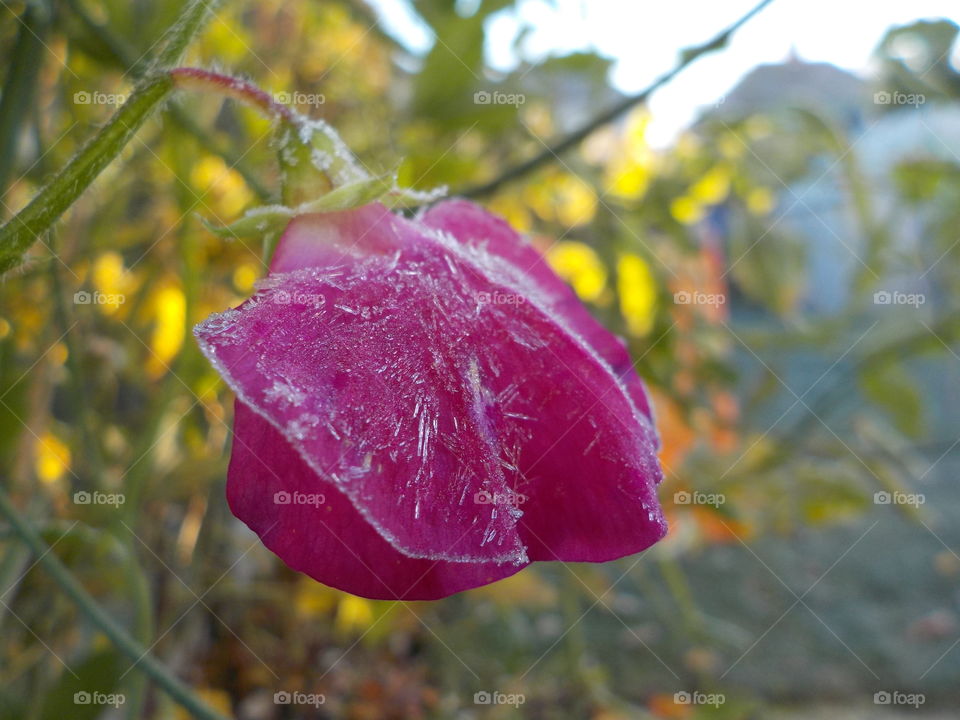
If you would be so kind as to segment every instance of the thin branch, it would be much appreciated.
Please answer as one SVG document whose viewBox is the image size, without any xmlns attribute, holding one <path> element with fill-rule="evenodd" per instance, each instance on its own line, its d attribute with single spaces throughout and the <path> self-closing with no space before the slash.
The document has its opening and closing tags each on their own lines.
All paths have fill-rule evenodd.
<svg viewBox="0 0 960 720">
<path fill-rule="evenodd" d="M 492 180 L 456 193 L 465 197 L 476 197 L 490 194 L 505 184 L 527 174 L 543 165 L 552 161 L 560 155 L 578 144 L 597 129 L 612 121 L 636 105 L 645 103 L 654 92 L 668 83 L 701 56 L 723 48 L 736 31 L 774 0 L 762 0 L 761 2 L 730 26 L 705 43 L 682 51 L 680 60 L 671 70 L 657 78 L 652 84 L 638 93 L 627 97 L 551 146 L 529 159 L 509 169 Z"/>
</svg>

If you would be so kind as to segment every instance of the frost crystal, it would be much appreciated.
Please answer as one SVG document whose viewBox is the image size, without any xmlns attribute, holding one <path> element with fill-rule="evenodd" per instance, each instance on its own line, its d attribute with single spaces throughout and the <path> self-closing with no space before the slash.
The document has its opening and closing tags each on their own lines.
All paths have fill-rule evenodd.
<svg viewBox="0 0 960 720">
<path fill-rule="evenodd" d="M 468 202 L 455 200 L 439 204 L 413 221 L 394 215 L 379 205 L 294 219 L 279 243 L 270 274 L 246 304 L 206 320 L 194 330 L 202 349 L 237 394 L 235 439 L 228 480 L 230 507 L 287 563 L 323 582 L 367 597 L 431 599 L 506 577 L 533 560 L 604 561 L 642 550 L 661 538 L 667 529 L 654 492 L 662 474 L 656 457 L 657 439 L 646 393 L 621 342 L 599 325 L 531 247 L 503 222 Z M 327 498 L 322 506 L 275 503 L 272 498 L 298 492 Z"/>
</svg>

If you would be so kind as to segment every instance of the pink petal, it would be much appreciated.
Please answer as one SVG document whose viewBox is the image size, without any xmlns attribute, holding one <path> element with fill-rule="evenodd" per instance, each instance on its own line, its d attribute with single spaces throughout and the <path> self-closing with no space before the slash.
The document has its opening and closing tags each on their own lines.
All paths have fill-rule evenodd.
<svg viewBox="0 0 960 720">
<path fill-rule="evenodd" d="M 304 572 L 320 582 L 361 596 L 378 599 L 431 600 L 498 580 L 520 571 L 525 565 L 485 563 L 457 563 L 412 558 L 398 551 L 371 526 L 341 491 L 317 475 L 290 447 L 286 440 L 272 425 L 238 400 L 235 404 L 234 441 L 228 476 L 227 497 L 233 514 L 244 520 L 261 538 L 266 546 L 284 560 L 292 569 Z"/>
<path fill-rule="evenodd" d="M 510 236 L 484 213 L 463 225 L 408 221 L 376 205 L 352 211 L 295 218 L 281 240 L 270 275 L 253 298 L 239 308 L 212 317 L 195 329 L 200 345 L 246 406 L 275 429 L 274 437 L 238 422 L 236 438 L 293 486 L 304 483 L 303 466 L 343 497 L 397 555 L 441 563 L 443 576 L 436 588 L 471 587 L 488 577 L 509 575 L 531 559 L 608 560 L 645 549 L 666 532 L 654 489 L 661 476 L 655 453 L 657 442 L 640 381 L 629 367 L 622 381 L 610 360 L 622 363 L 623 347 L 588 315 L 534 251 Z M 363 594 L 371 593 L 370 582 L 339 574 L 359 571 L 331 564 L 322 547 L 302 544 L 317 528 L 295 513 L 282 532 L 264 529 L 278 514 L 261 493 L 246 503 L 232 503 L 238 516 L 259 532 L 298 536 L 300 545 L 273 538 L 271 547 L 288 563 L 329 584 Z M 231 497 L 247 496 L 258 475 L 248 475 L 252 460 L 236 450 L 230 473 Z M 382 576 L 378 551 L 369 543 L 372 572 Z M 469 204 L 460 208 L 466 218 L 476 215 Z"/>
<path fill-rule="evenodd" d="M 431 286 L 427 264 L 449 274 L 442 259 L 425 254 L 415 227 L 375 205 L 350 212 L 301 217 L 294 221 L 281 242 L 274 269 L 259 293 L 239 309 L 213 317 L 198 328 L 199 343 L 243 401 L 277 427 L 313 470 L 336 485 L 384 538 L 410 557 L 456 561 L 525 563 L 527 559 L 515 527 L 519 511 L 505 503 L 478 504 L 474 499 L 478 492 L 505 498 L 509 490 L 497 456 L 498 447 L 483 414 L 479 387 L 471 394 L 468 366 L 446 362 L 441 347 L 454 347 L 462 327 L 445 325 L 440 286 Z M 283 272 L 292 245 L 301 247 L 293 257 L 325 265 Z M 401 248 L 411 261 L 400 265 Z"/>
<path fill-rule="evenodd" d="M 464 199 L 454 198 L 433 206 L 421 217 L 424 224 L 450 233 L 461 242 L 486 248 L 490 252 L 511 262 L 534 281 L 542 293 L 544 301 L 556 315 L 564 318 L 571 329 L 582 337 L 610 366 L 626 387 L 637 408 L 653 421 L 651 406 L 644 384 L 637 374 L 624 342 L 604 328 L 589 312 L 570 287 L 555 274 L 538 250 L 519 234 L 503 219 Z"/>
</svg>

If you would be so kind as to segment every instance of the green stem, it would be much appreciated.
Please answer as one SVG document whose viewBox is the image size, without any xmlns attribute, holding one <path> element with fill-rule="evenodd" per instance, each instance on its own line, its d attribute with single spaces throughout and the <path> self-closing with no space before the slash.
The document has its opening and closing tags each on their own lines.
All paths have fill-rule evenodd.
<svg viewBox="0 0 960 720">
<path fill-rule="evenodd" d="M 173 84 L 168 74 L 151 77 L 136 90 L 97 135 L 93 137 L 55 178 L 39 192 L 35 198 L 0 229 L 0 272 L 5 272 L 19 265 L 25 252 L 41 234 L 47 230 L 80 195 L 118 154 L 172 89 Z"/>
<path fill-rule="evenodd" d="M 191 0 L 176 22 L 165 33 L 167 40 L 151 66 L 152 72 L 160 73 L 178 64 L 187 47 L 211 19 L 214 12 L 223 0 Z"/>
<path fill-rule="evenodd" d="M 255 174 L 242 160 L 242 155 L 223 145 L 210 133 L 205 130 L 180 106 L 173 104 L 169 109 L 169 115 L 178 126 L 195 137 L 202 147 L 222 157 L 228 166 L 240 173 L 251 190 L 263 201 L 268 201 L 273 195 L 260 181 Z M 136 53 L 120 38 L 116 36 L 105 26 L 99 23 L 88 13 L 79 0 L 68 0 L 67 4 L 72 12 L 91 35 L 102 43 L 105 50 L 112 56 L 115 63 L 135 77 L 140 77 L 143 73 L 143 69 L 138 63 Z"/>
<path fill-rule="evenodd" d="M 134 611 L 133 620 L 133 637 L 143 645 L 148 644 L 154 632 L 154 620 L 150 589 L 145 573 L 141 567 L 134 563 L 126 573 Z M 126 687 L 126 716 L 132 720 L 143 717 L 143 710 L 149 688 L 147 675 L 137 673 L 131 676 Z M 135 550 L 127 532 L 127 543 L 131 558 L 136 558 Z"/>
<path fill-rule="evenodd" d="M 26 251 L 40 235 L 48 229 L 122 150 L 132 137 L 173 90 L 174 85 L 168 70 L 179 60 L 187 46 L 208 20 L 220 0 L 192 0 L 168 32 L 166 43 L 151 65 L 151 69 L 129 99 L 51 182 L 42 189 L 32 201 L 0 229 L 0 274 L 20 265 Z"/>
<path fill-rule="evenodd" d="M 564 640 L 564 660 L 566 667 L 566 680 L 569 690 L 569 699 L 573 704 L 571 708 L 572 716 L 585 717 L 591 714 L 592 707 L 599 699 L 598 695 L 597 678 L 588 670 L 587 659 L 588 645 L 582 622 L 583 609 L 581 600 L 584 589 L 584 583 L 571 565 L 566 565 L 559 588 L 561 614 L 565 625 L 569 630 Z"/>
<path fill-rule="evenodd" d="M 133 661 L 137 667 L 167 692 L 181 706 L 200 720 L 227 720 L 207 705 L 189 688 L 144 648 L 124 629 L 117 624 L 70 572 L 11 502 L 5 490 L 0 489 L 0 511 L 7 519 L 14 530 L 37 558 L 37 563 L 50 573 L 53 579 L 89 620 L 102 631 L 121 652 Z"/>
<path fill-rule="evenodd" d="M 28 3 L 22 15 L 18 35 L 10 59 L 10 64 L 0 101 L 0 195 L 5 191 L 15 164 L 17 143 L 21 135 L 20 130 L 32 107 L 44 46 L 43 38 L 49 26 L 49 8 L 43 3 Z"/>
<path fill-rule="evenodd" d="M 703 637 L 703 632 L 701 617 L 692 593 L 681 568 L 676 560 L 661 552 L 657 554 L 657 561 L 668 588 L 679 611 L 681 621 L 688 634 L 699 640 Z"/>
</svg>

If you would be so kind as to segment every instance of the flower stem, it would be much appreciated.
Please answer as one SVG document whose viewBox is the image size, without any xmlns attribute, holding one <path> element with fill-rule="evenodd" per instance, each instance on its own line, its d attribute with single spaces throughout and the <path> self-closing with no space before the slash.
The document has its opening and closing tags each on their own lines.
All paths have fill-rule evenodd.
<svg viewBox="0 0 960 720">
<path fill-rule="evenodd" d="M 0 228 L 0 274 L 20 265 L 26 251 L 40 235 L 48 229 L 122 150 L 132 137 L 173 90 L 174 85 L 168 70 L 177 62 L 187 46 L 208 20 L 220 0 L 192 0 L 166 34 L 166 43 L 151 65 L 151 69 L 130 97 L 111 119 L 34 198 L 30 203 Z"/>
<path fill-rule="evenodd" d="M 0 514 L 4 515 L 15 532 L 37 558 L 37 563 L 47 570 L 66 595 L 72 599 L 84 615 L 107 636 L 116 647 L 185 709 L 199 720 L 225 720 L 225 718 L 207 705 L 190 689 L 144 648 L 123 628 L 117 624 L 52 552 L 50 548 L 33 527 L 14 506 L 5 490 L 0 489 Z"/>
<path fill-rule="evenodd" d="M 178 19 L 165 33 L 166 43 L 162 47 L 151 66 L 151 72 L 160 73 L 178 64 L 187 47 L 209 21 L 223 0 L 190 0 L 189 4 L 180 15 Z"/>
<path fill-rule="evenodd" d="M 268 201 L 272 196 L 270 192 L 243 160 L 243 155 L 225 146 L 198 124 L 189 113 L 175 103 L 166 111 L 177 126 L 195 137 L 202 147 L 213 153 L 221 156 L 228 166 L 240 173 L 251 190 L 263 201 Z M 98 22 L 87 11 L 80 0 L 67 0 L 67 5 L 88 33 L 101 42 L 115 64 L 126 72 L 137 78 L 142 77 L 146 69 L 138 58 L 138 54 L 119 37 L 113 34 L 107 26 Z"/>
</svg>

